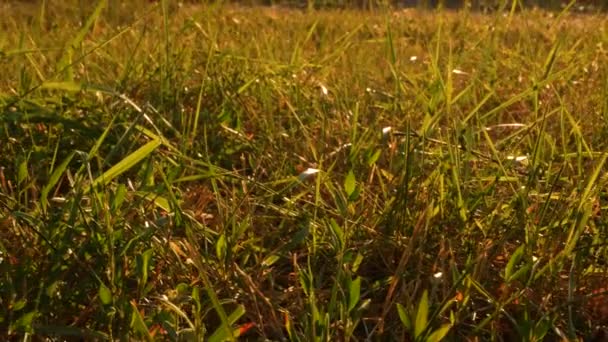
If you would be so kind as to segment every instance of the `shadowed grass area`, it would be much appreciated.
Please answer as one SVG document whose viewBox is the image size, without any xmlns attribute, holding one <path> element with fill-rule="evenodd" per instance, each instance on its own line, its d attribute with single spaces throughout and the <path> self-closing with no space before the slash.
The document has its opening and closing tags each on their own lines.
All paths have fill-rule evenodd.
<svg viewBox="0 0 608 342">
<path fill-rule="evenodd" d="M 590 337 L 608 323 L 607 258 L 608 27 L 606 17 L 530 10 L 483 15 L 469 12 L 367 11 L 344 10 L 300 11 L 286 8 L 132 2 L 99 1 L 96 5 L 2 2 L 0 26 L 0 238 L 0 337 L 102 340 L 366 340 L 551 340 Z"/>
</svg>

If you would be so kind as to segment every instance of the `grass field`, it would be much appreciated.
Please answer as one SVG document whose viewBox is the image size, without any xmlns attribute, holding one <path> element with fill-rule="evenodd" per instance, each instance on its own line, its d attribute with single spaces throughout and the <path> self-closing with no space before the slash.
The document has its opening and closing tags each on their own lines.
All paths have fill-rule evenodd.
<svg viewBox="0 0 608 342">
<path fill-rule="evenodd" d="M 0 146 L 0 340 L 147 340 L 440 341 L 499 341 L 578 340 L 607 338 L 600 328 L 608 324 L 608 125 L 608 21 L 605 15 L 519 11 L 483 15 L 467 12 L 297 10 L 279 7 L 211 6 L 133 0 L 89 7 L 80 2 L 0 2 Z"/>
</svg>

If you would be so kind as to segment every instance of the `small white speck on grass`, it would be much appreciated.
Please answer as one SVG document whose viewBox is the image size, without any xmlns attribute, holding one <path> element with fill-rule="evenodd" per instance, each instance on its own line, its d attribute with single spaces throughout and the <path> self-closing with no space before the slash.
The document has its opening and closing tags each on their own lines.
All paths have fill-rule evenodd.
<svg viewBox="0 0 608 342">
<path fill-rule="evenodd" d="M 392 127 L 391 126 L 387 126 L 382 129 L 382 133 L 384 137 L 385 136 L 391 132 L 392 131 Z"/>
<path fill-rule="evenodd" d="M 306 170 L 302 172 L 302 174 L 307 176 L 316 174 L 316 173 L 320 172 L 320 170 L 312 168 L 310 168 L 306 169 Z"/>
<path fill-rule="evenodd" d="M 442 272 L 438 272 L 434 274 L 433 277 L 437 279 L 438 279 L 442 278 L 443 274 Z"/>
<path fill-rule="evenodd" d="M 528 157 L 526 156 L 506 156 L 507 160 L 512 160 L 516 162 L 520 162 L 520 163 L 528 160 Z"/>
<path fill-rule="evenodd" d="M 309 168 L 300 173 L 300 174 L 298 177 L 300 181 L 302 181 L 320 172 L 320 170 L 313 168 Z"/>
<path fill-rule="evenodd" d="M 347 143 L 340 146 L 336 149 L 330 153 L 329 154 L 328 156 L 332 156 L 338 153 L 347 148 L 352 146 L 352 143 Z"/>
<path fill-rule="evenodd" d="M 409 60 L 412 62 L 413 62 L 417 61 L 418 57 L 414 55 L 412 56 L 411 56 Z"/>
<path fill-rule="evenodd" d="M 454 69 L 453 68 L 452 73 L 459 75 L 468 75 L 468 73 L 459 69 Z"/>
<path fill-rule="evenodd" d="M 128 188 L 132 191 L 135 191 L 135 187 L 131 180 L 129 179 L 127 179 L 127 184 Z"/>
<path fill-rule="evenodd" d="M 518 128 L 525 127 L 528 125 L 521 123 L 506 123 L 504 124 L 499 124 L 491 126 L 485 127 L 483 128 L 487 131 L 491 131 L 495 129 L 504 128 Z"/>
<path fill-rule="evenodd" d="M 328 94 L 328 90 L 323 84 L 319 83 L 319 86 L 323 95 L 327 96 Z"/>
</svg>

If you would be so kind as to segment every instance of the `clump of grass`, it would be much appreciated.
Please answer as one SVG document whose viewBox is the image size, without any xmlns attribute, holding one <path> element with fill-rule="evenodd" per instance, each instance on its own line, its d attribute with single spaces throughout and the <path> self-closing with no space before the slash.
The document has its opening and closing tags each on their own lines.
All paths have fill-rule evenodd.
<svg viewBox="0 0 608 342">
<path fill-rule="evenodd" d="M 293 9 L 134 2 L 129 6 L 110 6 L 102 0 L 92 9 L 65 5 L 5 3 L 0 48 L 0 200 L 0 325 L 3 338 L 157 339 L 222 341 L 239 339 L 302 340 L 422 340 L 583 338 L 608 323 L 606 312 L 606 132 L 608 93 L 605 20 L 601 16 L 546 13 L 538 10 L 483 15 L 469 12 L 365 11 L 299 11 Z"/>
</svg>

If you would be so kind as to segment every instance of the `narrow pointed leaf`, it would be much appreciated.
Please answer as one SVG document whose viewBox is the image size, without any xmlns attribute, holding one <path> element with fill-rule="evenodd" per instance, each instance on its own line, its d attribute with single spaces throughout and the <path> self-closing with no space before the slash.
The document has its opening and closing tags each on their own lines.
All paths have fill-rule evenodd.
<svg viewBox="0 0 608 342">
<path fill-rule="evenodd" d="M 112 294 L 108 287 L 107 287 L 103 284 L 101 284 L 99 288 L 98 293 L 100 299 L 103 305 L 110 305 L 112 302 Z"/>
<path fill-rule="evenodd" d="M 427 325 L 428 313 L 429 309 L 428 296 L 428 292 L 426 289 L 423 293 L 418 306 L 414 328 L 414 335 L 416 339 L 420 337 L 425 330 Z"/>
<path fill-rule="evenodd" d="M 350 196 L 354 193 L 356 186 L 356 181 L 355 176 L 353 172 L 353 170 L 350 170 L 347 175 L 344 184 L 344 186 L 347 196 L 351 197 Z"/>
<path fill-rule="evenodd" d="M 356 306 L 360 299 L 360 291 L 361 279 L 362 278 L 358 277 L 356 279 L 350 282 L 349 287 L 349 303 L 348 310 L 349 312 L 353 310 Z"/>
<path fill-rule="evenodd" d="M 405 308 L 401 304 L 397 303 L 397 307 L 398 315 L 402 323 L 408 332 L 412 332 L 412 323 L 410 318 Z"/>
<path fill-rule="evenodd" d="M 100 176 L 93 181 L 93 186 L 101 185 L 105 185 L 118 176 L 128 170 L 134 166 L 153 152 L 161 143 L 159 140 L 152 140 L 141 147 L 116 164 Z"/>
<path fill-rule="evenodd" d="M 451 328 L 451 324 L 445 324 L 440 327 L 440 328 L 436 330 L 430 335 L 426 341 L 429 342 L 438 342 L 444 339 L 446 335 L 447 335 Z"/>
<path fill-rule="evenodd" d="M 521 259 L 522 255 L 523 257 L 525 245 L 521 244 L 515 251 L 509 260 L 505 269 L 505 281 L 510 281 L 515 267 Z"/>
</svg>

